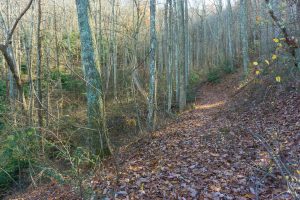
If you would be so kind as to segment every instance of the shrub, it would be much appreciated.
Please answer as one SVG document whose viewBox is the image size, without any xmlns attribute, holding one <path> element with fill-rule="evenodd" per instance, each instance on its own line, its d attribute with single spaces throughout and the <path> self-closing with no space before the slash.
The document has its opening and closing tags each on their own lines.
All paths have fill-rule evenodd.
<svg viewBox="0 0 300 200">
<path fill-rule="evenodd" d="M 3 114 L 5 113 L 7 109 L 7 105 L 5 101 L 6 89 L 6 85 L 5 81 L 0 80 L 0 130 L 2 130 L 3 129 L 5 124 L 2 121 Z"/>
<path fill-rule="evenodd" d="M 2 80 L 0 80 L 0 97 L 5 97 L 6 91 L 6 82 Z"/>
<path fill-rule="evenodd" d="M 230 67 L 230 65 L 224 65 L 223 68 L 223 72 L 226 74 L 231 74 L 235 72 L 234 68 Z"/>
<path fill-rule="evenodd" d="M 57 81 L 59 78 L 60 77 L 62 85 L 62 89 L 73 92 L 75 91 L 79 93 L 84 93 L 86 88 L 85 89 L 85 85 L 83 81 L 78 79 L 78 78 L 71 74 L 66 73 L 62 72 L 57 71 L 59 70 L 54 70 L 53 72 L 52 70 L 50 76 L 51 80 Z"/>
<path fill-rule="evenodd" d="M 225 61 L 224 62 L 222 66 L 222 72 L 226 74 L 231 74 L 235 72 L 235 68 L 232 66 L 230 66 L 230 62 L 227 60 Z"/>
<path fill-rule="evenodd" d="M 201 82 L 201 78 L 199 74 L 195 72 L 191 72 L 189 78 L 189 87 L 187 89 L 187 102 L 193 102 L 195 99 L 196 98 L 197 88 L 200 82 Z"/>
<path fill-rule="evenodd" d="M 79 93 L 84 93 L 86 88 L 85 89 L 85 85 L 82 80 L 79 80 L 75 77 L 73 75 L 61 73 L 61 76 L 62 88 L 67 91 L 75 91 Z"/>
<path fill-rule="evenodd" d="M 221 78 L 221 72 L 219 68 L 216 68 L 212 69 L 208 72 L 207 77 L 207 81 L 211 83 L 219 83 Z"/>
<path fill-rule="evenodd" d="M 26 170 L 31 162 L 33 163 L 34 161 L 33 157 L 37 151 L 37 140 L 36 135 L 34 129 L 28 129 L 24 131 L 20 131 L 10 135 L 6 136 L 4 141 L 1 145 L 0 154 L 0 188 L 6 188 L 17 182 L 18 178 L 22 171 Z"/>
</svg>

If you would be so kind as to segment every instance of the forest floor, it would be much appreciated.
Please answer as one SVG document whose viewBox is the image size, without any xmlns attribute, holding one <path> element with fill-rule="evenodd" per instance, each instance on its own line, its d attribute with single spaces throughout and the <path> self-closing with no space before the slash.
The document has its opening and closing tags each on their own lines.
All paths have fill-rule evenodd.
<svg viewBox="0 0 300 200">
<path fill-rule="evenodd" d="M 193 199 L 211 199 L 215 200 L 224 199 L 236 199 L 240 200 L 253 199 L 293 199 L 292 192 L 295 196 L 300 193 L 300 95 L 294 89 L 288 92 L 279 90 L 268 99 L 255 103 L 246 95 L 246 91 L 238 91 L 239 83 L 238 74 L 228 75 L 220 84 L 205 84 L 199 87 L 197 100 L 195 104 L 195 109 L 184 112 L 178 119 L 159 131 L 154 132 L 150 138 L 144 138 L 129 146 L 122 148 L 116 156 L 105 161 L 93 178 L 84 182 L 91 185 L 94 191 L 95 199 Z M 61 187 L 57 185 L 52 185 L 30 191 L 20 196 L 24 199 L 79 199 L 69 186 Z"/>
</svg>

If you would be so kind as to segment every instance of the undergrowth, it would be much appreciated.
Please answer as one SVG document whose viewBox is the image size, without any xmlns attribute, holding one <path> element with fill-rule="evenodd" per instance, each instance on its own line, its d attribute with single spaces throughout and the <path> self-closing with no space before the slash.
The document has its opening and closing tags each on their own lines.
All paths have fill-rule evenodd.
<svg viewBox="0 0 300 200">
<path fill-rule="evenodd" d="M 210 83 L 215 83 L 213 84 L 220 83 L 222 78 L 222 77 L 228 74 L 231 74 L 236 72 L 236 68 L 230 66 L 229 62 L 228 61 L 224 61 L 224 63 L 222 65 L 210 68 L 207 74 L 207 81 Z"/>
</svg>

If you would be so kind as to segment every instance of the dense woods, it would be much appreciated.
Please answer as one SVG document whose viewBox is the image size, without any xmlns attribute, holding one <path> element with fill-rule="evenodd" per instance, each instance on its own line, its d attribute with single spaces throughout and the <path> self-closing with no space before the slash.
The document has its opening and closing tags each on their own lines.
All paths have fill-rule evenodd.
<svg viewBox="0 0 300 200">
<path fill-rule="evenodd" d="M 100 190 L 100 199 L 224 199 L 300 199 L 299 185 L 300 167 L 299 156 L 300 90 L 300 0 L 294 0 L 50 0 L 0 0 L 0 7 L 0 155 L 0 199 L 18 192 L 20 198 L 37 199 L 53 199 L 49 196 L 31 197 L 27 190 L 51 190 L 51 184 L 59 188 L 53 195 L 62 199 L 96 199 Z M 214 139 L 217 144 L 219 140 L 236 141 L 227 138 L 233 131 L 236 124 L 249 132 L 253 141 L 257 142 L 257 155 L 263 155 L 262 147 L 271 161 L 265 169 L 260 165 L 265 177 L 278 178 L 282 190 L 264 191 L 251 186 L 250 192 L 232 191 L 226 196 L 219 189 L 217 196 L 206 191 L 189 187 L 186 193 L 173 191 L 162 187 L 157 189 L 161 194 L 145 196 L 135 196 L 135 191 L 142 191 L 140 195 L 148 195 L 145 186 L 155 181 L 143 177 L 135 190 L 126 190 L 119 186 L 123 184 L 126 152 L 136 153 L 140 151 L 146 154 L 151 147 L 159 152 L 168 147 L 168 142 L 157 136 L 175 127 L 178 132 L 173 136 L 183 141 L 197 141 L 198 136 L 185 135 L 185 131 L 192 127 L 198 127 L 197 123 L 208 123 L 219 127 L 217 115 L 222 119 L 222 127 L 217 128 L 223 137 Z M 100 174 L 110 175 L 110 166 L 115 173 L 107 188 L 103 188 L 104 181 L 97 187 L 90 184 L 91 180 L 102 180 Z M 277 132 L 263 122 L 270 120 L 277 127 L 280 123 L 274 122 L 272 115 L 277 117 L 289 131 Z M 213 110 L 224 104 L 223 95 L 231 99 L 223 114 Z M 220 153 L 206 153 L 210 149 L 201 149 L 202 155 L 223 158 Z M 254 124 L 262 128 L 255 131 L 248 127 L 253 119 L 259 120 Z M 211 128 L 202 128 L 201 133 L 210 133 Z M 198 122 L 189 122 L 188 116 L 197 118 Z M 269 135 L 271 129 L 282 137 Z M 153 144 L 157 141 L 162 143 L 158 149 Z M 238 115 L 242 111 L 253 113 L 248 115 Z M 176 148 L 184 155 L 179 142 Z M 142 164 L 157 163 L 153 155 L 153 160 Z M 274 187 L 262 181 L 268 189 Z M 235 143 L 235 148 L 245 143 Z M 288 109 L 281 115 L 280 109 Z M 237 134 L 243 135 L 240 127 Z M 201 141 L 205 146 L 210 142 Z M 280 126 L 277 130 L 286 130 Z M 196 157 L 195 162 L 202 159 Z M 255 161 L 251 153 L 250 158 Z M 130 182 L 129 177 L 126 188 Z"/>
</svg>

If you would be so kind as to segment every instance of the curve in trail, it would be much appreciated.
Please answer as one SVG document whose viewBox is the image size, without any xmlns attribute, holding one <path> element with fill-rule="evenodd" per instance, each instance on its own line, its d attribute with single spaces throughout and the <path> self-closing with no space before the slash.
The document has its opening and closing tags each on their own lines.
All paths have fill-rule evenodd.
<svg viewBox="0 0 300 200">
<path fill-rule="evenodd" d="M 300 115 L 299 107 L 300 99 L 298 94 L 289 94 L 290 101 L 288 105 L 283 107 L 281 103 L 286 101 L 286 97 L 277 101 L 276 106 L 279 111 L 275 113 L 266 106 L 251 106 L 252 112 L 246 109 L 246 112 L 238 112 L 234 106 L 237 100 L 231 98 L 236 92 L 235 87 L 239 81 L 239 73 L 225 77 L 221 84 L 213 85 L 207 84 L 199 88 L 194 110 L 183 113 L 176 122 L 170 124 L 162 130 L 155 132 L 152 139 L 129 148 L 120 154 L 120 163 L 119 176 L 116 176 L 116 169 L 109 166 L 99 173 L 93 183 L 100 196 L 109 197 L 113 195 L 121 199 L 215 199 L 237 199 L 241 200 L 254 199 L 258 196 L 262 199 L 270 199 L 274 196 L 278 199 L 292 199 L 286 187 L 283 178 L 271 178 L 280 173 L 273 167 L 270 157 L 261 144 L 254 140 L 252 136 L 244 130 L 258 131 L 255 127 L 258 118 L 265 130 L 270 130 L 278 124 L 281 130 L 288 130 L 284 133 L 290 136 L 283 136 L 281 142 L 289 144 L 288 148 L 296 152 L 300 150 L 294 137 L 300 127 L 292 129 L 285 124 L 293 124 Z M 268 170 L 271 166 L 275 175 L 270 175 Z M 293 163 L 299 154 L 295 153 Z M 239 100 L 244 100 L 244 96 Z"/>
<path fill-rule="evenodd" d="M 164 129 L 156 132 L 150 142 L 132 149 L 121 158 L 124 162 L 120 170 L 119 183 L 114 183 L 109 177 L 116 177 L 112 169 L 103 171 L 97 176 L 97 180 L 94 182 L 98 191 L 105 195 L 109 196 L 109 192 L 117 191 L 116 196 L 120 198 L 125 197 L 132 199 L 215 199 L 223 198 L 230 199 L 237 197 L 243 198 L 252 195 L 246 190 L 247 184 L 247 178 L 245 172 L 245 168 L 248 164 L 242 145 L 237 137 L 231 133 L 230 126 L 230 121 L 222 115 L 222 111 L 226 106 L 229 100 L 228 96 L 231 92 L 232 81 L 232 77 L 217 85 L 206 85 L 200 88 L 194 110 L 183 113 L 177 121 L 169 125 Z M 236 148 L 231 148 L 233 144 Z"/>
</svg>

